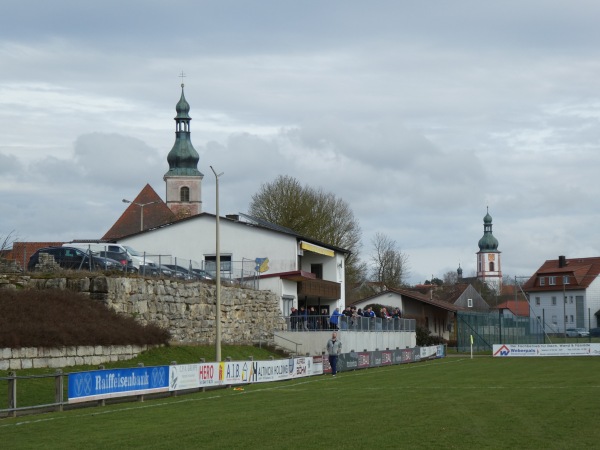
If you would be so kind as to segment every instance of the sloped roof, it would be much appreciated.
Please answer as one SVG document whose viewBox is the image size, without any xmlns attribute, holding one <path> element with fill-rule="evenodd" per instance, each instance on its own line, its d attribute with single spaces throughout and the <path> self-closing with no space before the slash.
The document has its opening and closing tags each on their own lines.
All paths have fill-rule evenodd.
<svg viewBox="0 0 600 450">
<path fill-rule="evenodd" d="M 238 219 L 238 215 L 228 215 L 225 217 L 219 216 L 220 220 L 232 222 L 243 226 L 263 229 L 272 232 L 286 234 L 292 236 L 298 240 L 301 240 L 333 250 L 339 253 L 350 254 L 348 250 L 338 247 L 310 238 L 301 235 L 287 228 L 279 226 L 263 220 L 259 222 L 252 217 L 245 214 L 238 214 L 247 220 L 242 221 Z M 150 232 L 154 229 L 166 227 L 183 223 L 192 220 L 204 220 L 208 218 L 217 218 L 214 214 L 203 212 L 202 213 L 178 219 L 173 215 L 172 219 L 151 227 L 147 227 L 144 219 L 144 231 L 140 231 L 139 224 L 139 216 L 138 214 L 137 228 L 126 234 L 113 239 L 120 239 L 143 232 L 145 233 Z M 107 237 L 102 239 L 108 240 Z"/>
<path fill-rule="evenodd" d="M 143 222 L 144 230 L 158 227 L 176 220 L 176 216 L 150 185 L 146 185 L 132 202 L 127 207 L 123 213 L 102 238 L 102 240 L 114 240 L 122 237 L 140 232 L 141 220 L 141 207 L 138 205 L 145 205 L 143 209 Z"/>
<path fill-rule="evenodd" d="M 530 315 L 530 310 L 529 305 L 526 301 L 522 301 L 508 300 L 492 308 L 493 309 L 506 309 L 510 310 L 512 314 L 516 316 L 529 317 Z"/>
<path fill-rule="evenodd" d="M 564 290 L 574 290 L 587 289 L 600 273 L 600 257 L 591 257 L 587 258 L 579 258 L 565 259 L 562 268 L 559 263 L 560 259 L 549 260 L 545 261 L 542 265 L 523 286 L 523 290 L 527 292 L 536 292 Z M 550 285 L 546 279 L 544 285 L 540 287 L 540 277 L 547 277 L 550 276 L 557 276 L 556 285 Z M 569 283 L 564 285 L 562 277 L 566 275 L 569 275 Z"/>
<path fill-rule="evenodd" d="M 357 303 L 362 303 L 371 299 L 375 299 L 388 293 L 394 293 L 407 298 L 438 307 L 445 310 L 455 312 L 465 310 L 462 307 L 443 301 L 432 299 L 428 296 L 412 290 L 404 289 L 389 289 L 384 291 L 363 299 L 358 300 L 349 305 L 350 306 Z"/>
</svg>

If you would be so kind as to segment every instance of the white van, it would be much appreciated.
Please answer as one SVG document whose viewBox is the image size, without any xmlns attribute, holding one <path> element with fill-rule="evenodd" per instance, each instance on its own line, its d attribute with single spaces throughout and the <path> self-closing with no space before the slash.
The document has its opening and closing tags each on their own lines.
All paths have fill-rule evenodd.
<svg viewBox="0 0 600 450">
<path fill-rule="evenodd" d="M 70 247 L 75 247 L 87 252 L 89 250 L 95 253 L 102 252 L 114 252 L 128 255 L 126 259 L 131 259 L 134 266 L 141 270 L 144 265 L 155 265 L 154 261 L 148 258 L 145 258 L 144 254 L 139 252 L 128 246 L 124 246 L 120 244 L 109 243 L 72 242 L 63 244 L 63 246 Z"/>
</svg>

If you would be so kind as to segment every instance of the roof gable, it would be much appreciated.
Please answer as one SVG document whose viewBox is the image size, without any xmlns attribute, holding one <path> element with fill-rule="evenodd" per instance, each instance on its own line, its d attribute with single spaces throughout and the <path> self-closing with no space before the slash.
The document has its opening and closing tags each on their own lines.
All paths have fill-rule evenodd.
<svg viewBox="0 0 600 450">
<path fill-rule="evenodd" d="M 382 292 L 366 298 L 353 302 L 355 304 L 363 303 L 369 300 L 377 301 L 381 297 L 387 296 L 388 293 L 394 293 L 403 297 L 434 306 L 449 311 L 456 312 L 465 308 L 443 301 L 433 299 L 428 296 L 412 290 L 404 289 L 393 289 L 391 288 Z"/>
<path fill-rule="evenodd" d="M 143 210 L 143 223 L 144 229 L 154 228 L 176 220 L 175 215 L 149 184 L 146 185 L 132 202 L 128 206 L 119 218 L 105 234 L 101 240 L 114 240 L 122 237 L 140 232 L 142 220 L 141 214 Z M 139 205 L 145 205 L 142 209 Z"/>
<path fill-rule="evenodd" d="M 566 290 L 583 289 L 587 289 L 600 273 L 600 257 L 592 257 L 588 258 L 580 258 L 564 259 L 562 266 L 560 263 L 561 259 L 547 260 L 542 265 L 536 272 L 523 286 L 523 290 L 527 292 L 538 291 L 553 291 L 565 289 Z M 546 279 L 544 285 L 540 284 L 540 277 L 557 276 L 557 284 L 550 285 Z M 562 276 L 569 276 L 569 282 L 563 285 Z"/>
</svg>

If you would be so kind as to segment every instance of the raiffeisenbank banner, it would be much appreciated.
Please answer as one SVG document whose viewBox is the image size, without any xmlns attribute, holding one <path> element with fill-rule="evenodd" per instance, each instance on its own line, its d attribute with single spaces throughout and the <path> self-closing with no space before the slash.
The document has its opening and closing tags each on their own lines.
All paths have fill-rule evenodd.
<svg viewBox="0 0 600 450">
<path fill-rule="evenodd" d="M 257 361 L 241 361 L 213 363 L 202 363 L 170 366 L 169 377 L 169 390 L 172 391 L 217 386 L 277 381 L 322 374 L 323 370 L 322 357 L 299 357 L 279 360 Z"/>
<path fill-rule="evenodd" d="M 72 373 L 68 374 L 68 402 L 77 402 L 97 400 L 123 396 L 138 395 L 157 392 L 168 391 L 168 382 L 169 366 L 98 370 L 85 372 Z"/>
</svg>

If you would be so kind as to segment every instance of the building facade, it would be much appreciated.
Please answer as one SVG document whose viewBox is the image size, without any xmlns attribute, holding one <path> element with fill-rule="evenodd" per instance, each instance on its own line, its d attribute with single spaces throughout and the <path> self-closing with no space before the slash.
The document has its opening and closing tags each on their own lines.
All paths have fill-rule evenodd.
<svg viewBox="0 0 600 450">
<path fill-rule="evenodd" d="M 557 259 L 545 261 L 523 286 L 523 290 L 528 295 L 531 313 L 543 326 L 546 333 L 564 333 L 567 328 L 594 328 L 600 326 L 600 281 L 597 277 L 600 273 L 600 257 L 567 259 L 564 255 Z"/>
<path fill-rule="evenodd" d="M 245 215 L 219 218 L 220 256 L 222 279 L 236 279 L 255 275 L 258 279 L 257 289 L 271 291 L 279 295 L 282 314 L 289 315 L 291 307 L 314 306 L 332 312 L 336 307 L 345 308 L 345 261 L 348 251 L 298 235 L 290 230 L 260 221 Z M 117 242 L 145 253 L 154 263 L 169 263 L 185 261 L 184 266 L 191 264 L 195 267 L 215 269 L 216 251 L 216 216 L 208 213 L 202 213 L 160 227 L 120 238 Z"/>
</svg>

